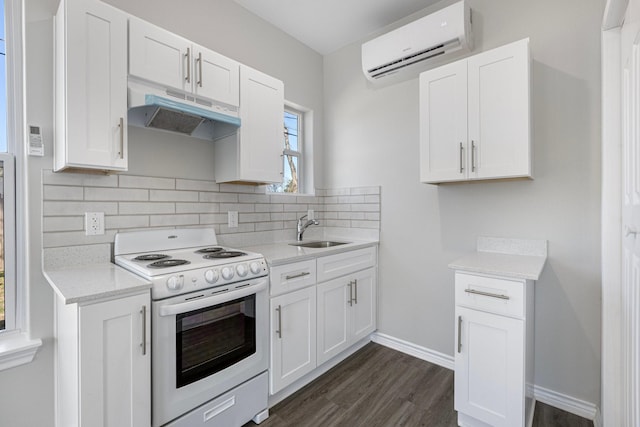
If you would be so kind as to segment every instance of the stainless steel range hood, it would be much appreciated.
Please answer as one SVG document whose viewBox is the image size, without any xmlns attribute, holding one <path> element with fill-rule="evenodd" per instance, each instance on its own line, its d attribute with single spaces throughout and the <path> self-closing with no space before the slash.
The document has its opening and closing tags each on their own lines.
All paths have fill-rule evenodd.
<svg viewBox="0 0 640 427">
<path fill-rule="evenodd" d="M 184 93 L 167 89 L 163 90 L 152 86 L 130 81 L 128 97 L 129 105 L 128 115 L 129 125 L 150 128 L 182 134 L 206 140 L 216 140 L 234 134 L 240 126 L 241 121 L 238 116 L 237 107 L 219 104 Z"/>
</svg>

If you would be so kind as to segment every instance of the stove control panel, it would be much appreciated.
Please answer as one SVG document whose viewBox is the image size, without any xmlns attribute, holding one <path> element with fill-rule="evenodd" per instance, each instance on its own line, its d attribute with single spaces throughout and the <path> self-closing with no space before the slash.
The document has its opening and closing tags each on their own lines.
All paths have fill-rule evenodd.
<svg viewBox="0 0 640 427">
<path fill-rule="evenodd" d="M 153 279 L 152 298 L 157 299 L 165 298 L 171 296 L 202 290 L 248 279 L 265 276 L 268 274 L 268 268 L 264 259 L 257 259 L 244 262 L 232 263 L 220 266 L 205 267 L 157 277 Z"/>
</svg>

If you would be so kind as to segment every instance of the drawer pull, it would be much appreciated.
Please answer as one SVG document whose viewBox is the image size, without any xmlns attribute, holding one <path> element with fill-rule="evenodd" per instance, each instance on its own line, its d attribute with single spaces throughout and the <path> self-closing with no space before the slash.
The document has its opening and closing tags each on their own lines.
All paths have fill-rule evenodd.
<svg viewBox="0 0 640 427">
<path fill-rule="evenodd" d="M 462 316 L 458 316 L 458 333 L 457 352 L 461 354 L 462 344 L 461 332 L 462 326 Z"/>
<path fill-rule="evenodd" d="M 307 276 L 311 274 L 310 272 L 303 272 L 298 274 L 292 275 L 288 275 L 284 277 L 286 278 L 284 279 L 289 280 L 302 277 Z"/>
<path fill-rule="evenodd" d="M 233 396 L 226 400 L 227 401 L 222 402 L 215 407 L 207 411 L 203 415 L 203 422 L 207 422 L 219 415 L 223 412 L 235 405 L 235 396 Z"/>
<path fill-rule="evenodd" d="M 279 338 L 282 339 L 282 308 L 280 304 L 276 309 L 276 310 L 278 318 L 278 329 L 275 331 Z"/>
<path fill-rule="evenodd" d="M 479 291 L 472 289 L 465 289 L 465 293 L 473 294 L 490 297 L 499 299 L 508 300 L 510 299 L 510 297 L 506 295 L 501 294 L 497 294 Z"/>
</svg>

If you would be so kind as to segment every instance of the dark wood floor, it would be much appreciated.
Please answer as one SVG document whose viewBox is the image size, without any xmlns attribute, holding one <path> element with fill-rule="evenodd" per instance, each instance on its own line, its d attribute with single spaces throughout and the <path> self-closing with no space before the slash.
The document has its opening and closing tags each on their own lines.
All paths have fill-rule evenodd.
<svg viewBox="0 0 640 427">
<path fill-rule="evenodd" d="M 269 417 L 259 427 L 283 427 L 386 426 L 415 426 L 452 427 L 457 426 L 457 415 L 453 408 L 453 372 L 449 370 L 377 344 L 371 343 L 293 395 L 271 408 Z M 534 420 L 534 427 L 593 427 L 593 422 L 537 402 Z M 252 421 L 243 427 L 256 426 Z"/>
</svg>

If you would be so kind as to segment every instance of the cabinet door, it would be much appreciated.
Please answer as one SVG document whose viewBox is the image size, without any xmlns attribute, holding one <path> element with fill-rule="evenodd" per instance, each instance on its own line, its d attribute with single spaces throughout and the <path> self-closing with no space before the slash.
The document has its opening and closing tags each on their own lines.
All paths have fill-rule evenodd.
<svg viewBox="0 0 640 427">
<path fill-rule="evenodd" d="M 353 304 L 351 308 L 352 314 L 352 324 L 351 328 L 352 334 L 352 343 L 357 341 L 365 337 L 376 329 L 376 310 L 377 304 L 375 268 L 371 268 L 353 275 L 354 282 L 352 286 L 353 296 Z"/>
<path fill-rule="evenodd" d="M 455 353 L 455 410 L 475 418 L 495 427 L 511 427 L 524 425 L 524 321 L 456 306 L 456 343 L 460 344 Z"/>
<path fill-rule="evenodd" d="M 239 63 L 217 53 L 202 47 L 194 45 L 194 70 L 196 78 L 194 84 L 194 92 L 198 95 L 204 97 L 236 107 L 239 107 Z"/>
<path fill-rule="evenodd" d="M 194 54 L 189 41 L 158 27 L 136 18 L 131 17 L 129 21 L 129 74 L 133 76 L 153 82 L 162 86 L 190 92 L 194 78 Z"/>
<path fill-rule="evenodd" d="M 79 321 L 80 401 L 81 426 L 133 427 L 150 425 L 150 333 L 150 300 L 149 293 L 80 307 Z"/>
<path fill-rule="evenodd" d="M 473 144 L 473 163 L 470 177 L 480 179 L 525 176 L 531 176 L 529 90 L 529 57 L 528 38 L 469 58 L 468 62 L 469 144 Z"/>
<path fill-rule="evenodd" d="M 323 363 L 340 353 L 351 345 L 351 319 L 353 302 L 351 299 L 352 279 L 343 277 L 327 282 L 323 283 L 317 286 L 318 308 L 318 364 Z"/>
<path fill-rule="evenodd" d="M 420 166 L 421 182 L 432 183 L 462 180 L 466 179 L 467 131 L 467 70 L 466 59 L 425 72 L 420 75 Z"/>
<path fill-rule="evenodd" d="M 272 395 L 313 370 L 316 366 L 316 287 L 311 287 L 270 299 L 271 333 L 271 349 L 270 390 Z"/>
<path fill-rule="evenodd" d="M 245 66 L 240 66 L 240 116 L 242 125 L 238 132 L 240 136 L 240 180 L 268 183 L 282 182 L 282 156 L 284 145 L 284 87 L 281 81 Z"/>
<path fill-rule="evenodd" d="M 126 15 L 117 9 L 98 1 L 69 0 L 62 3 L 56 17 L 56 34 L 57 60 L 56 73 L 57 84 L 56 116 L 57 124 L 56 157 L 55 166 L 56 170 L 72 167 L 120 170 L 127 170 L 127 100 Z"/>
</svg>

